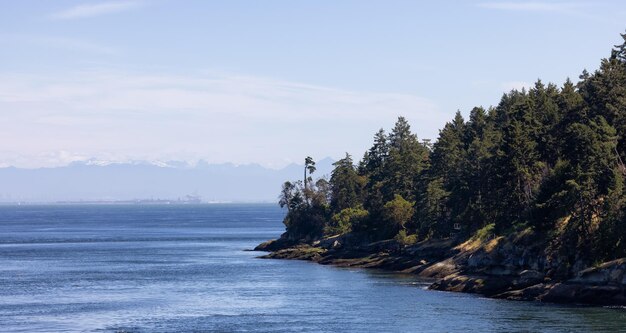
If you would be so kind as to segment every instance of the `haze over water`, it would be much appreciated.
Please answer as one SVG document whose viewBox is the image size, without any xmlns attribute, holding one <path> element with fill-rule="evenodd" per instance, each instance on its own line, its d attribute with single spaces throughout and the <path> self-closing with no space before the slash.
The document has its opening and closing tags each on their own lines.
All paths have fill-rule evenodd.
<svg viewBox="0 0 626 333">
<path fill-rule="evenodd" d="M 625 330 L 626 311 L 619 309 L 567 306 L 493 300 L 470 295 L 425 290 L 426 283 L 411 276 L 401 276 L 359 269 L 343 269 L 298 261 L 256 259 L 260 253 L 247 251 L 262 241 L 279 236 L 283 229 L 282 220 L 284 213 L 275 205 L 189 205 L 173 206 L 0 206 L 0 332 L 365 332 L 612 332 Z"/>
</svg>

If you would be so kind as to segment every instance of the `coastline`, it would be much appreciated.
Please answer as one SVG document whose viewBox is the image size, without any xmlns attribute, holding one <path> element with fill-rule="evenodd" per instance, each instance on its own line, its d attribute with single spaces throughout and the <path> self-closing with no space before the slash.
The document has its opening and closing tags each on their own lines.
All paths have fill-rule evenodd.
<svg viewBox="0 0 626 333">
<path fill-rule="evenodd" d="M 324 265 L 358 268 L 372 268 L 412 275 L 435 281 L 429 286 L 430 290 L 474 293 L 493 298 L 522 301 L 531 301 L 602 306 L 626 306 L 626 257 L 589 267 L 584 267 L 569 276 L 559 276 L 563 263 L 547 255 L 543 242 L 533 242 L 532 238 L 520 234 L 481 241 L 473 240 L 459 243 L 452 239 L 423 241 L 409 246 L 403 246 L 394 240 L 386 240 L 365 244 L 355 235 L 347 234 L 327 238 L 309 243 L 295 243 L 282 238 L 264 242 L 253 250 L 270 252 L 258 258 L 273 259 L 307 260 Z"/>
</svg>

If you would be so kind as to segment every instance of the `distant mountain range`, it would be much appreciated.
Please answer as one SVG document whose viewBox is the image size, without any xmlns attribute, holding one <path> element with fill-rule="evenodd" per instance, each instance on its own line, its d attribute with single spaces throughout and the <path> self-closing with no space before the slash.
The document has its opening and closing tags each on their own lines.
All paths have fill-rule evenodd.
<svg viewBox="0 0 626 333">
<path fill-rule="evenodd" d="M 276 202 L 282 183 L 287 180 L 295 180 L 303 178 L 303 165 L 292 164 L 278 170 L 266 168 L 257 164 L 239 165 L 229 164 L 209 164 L 203 161 L 194 166 L 179 162 L 150 163 L 146 162 L 118 163 L 109 164 L 91 161 L 74 163 L 63 167 L 31 169 L 23 169 L 12 167 L 0 168 L 0 202 L 51 202 L 132 201 L 139 200 L 157 202 L 167 200 L 193 201 L 197 196 L 204 202 Z M 314 176 L 331 175 L 333 159 L 326 158 L 317 162 L 317 170 Z"/>
</svg>

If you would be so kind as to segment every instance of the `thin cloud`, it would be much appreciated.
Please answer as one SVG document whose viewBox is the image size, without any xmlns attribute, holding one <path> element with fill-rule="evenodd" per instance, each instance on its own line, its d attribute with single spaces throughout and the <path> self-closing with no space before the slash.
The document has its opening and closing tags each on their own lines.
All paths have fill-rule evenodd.
<svg viewBox="0 0 626 333">
<path fill-rule="evenodd" d="M 119 54 L 117 49 L 107 46 L 91 42 L 78 39 L 55 36 L 38 36 L 18 34 L 0 34 L 0 45 L 5 44 L 12 46 L 18 44 L 24 44 L 48 49 L 52 48 L 68 50 L 73 52 L 77 51 L 84 52 L 107 55 L 115 55 Z"/>
<path fill-rule="evenodd" d="M 33 43 L 38 43 L 44 46 L 49 46 L 58 48 L 62 48 L 75 51 L 76 50 L 92 53 L 97 53 L 107 55 L 114 55 L 119 54 L 117 50 L 113 48 L 90 42 L 68 38 L 62 37 L 44 37 L 46 38 L 33 39 Z"/>
<path fill-rule="evenodd" d="M 477 6 L 482 8 L 499 10 L 516 11 L 548 12 L 559 12 L 566 11 L 581 7 L 581 4 L 577 3 L 553 2 L 487 2 L 485 3 L 479 3 Z"/>
<path fill-rule="evenodd" d="M 202 159 L 215 162 L 278 164 L 286 158 L 297 159 L 302 151 L 318 156 L 342 156 L 346 149 L 352 153 L 359 155 L 368 148 L 373 134 L 381 127 L 390 128 L 398 115 L 404 115 L 410 120 L 419 136 L 434 138 L 437 130 L 453 115 L 440 111 L 432 101 L 416 95 L 339 89 L 261 77 L 234 75 L 198 75 L 194 76 L 146 75 L 123 72 L 97 71 L 68 73 L 62 77 L 50 77 L 20 74 L 0 76 L 0 110 L 13 110 L 0 115 L 0 160 L 19 166 L 34 167 L 58 165 L 69 158 L 77 156 L 101 159 L 130 160 L 179 160 Z M 47 153 L 64 150 L 70 154 L 62 159 L 49 159 Z M 30 158 L 15 159 L 17 155 Z"/>
<path fill-rule="evenodd" d="M 567 15 L 580 19 L 592 22 L 596 22 L 604 24 L 608 22 L 619 27 L 623 27 L 623 13 L 617 12 L 611 12 L 609 16 L 607 13 L 597 14 L 591 9 L 606 6 L 606 4 L 601 2 L 549 2 L 545 1 L 525 2 L 520 1 L 516 2 L 508 1 L 510 2 L 486 2 L 477 4 L 476 6 L 485 9 L 515 12 L 540 13 L 551 13 Z"/>
<path fill-rule="evenodd" d="M 86 4 L 78 5 L 49 15 L 52 19 L 63 20 L 67 20 L 85 18 L 130 10 L 140 6 L 140 2 L 132 1 L 120 1 L 116 2 L 105 2 L 94 4 Z"/>
</svg>

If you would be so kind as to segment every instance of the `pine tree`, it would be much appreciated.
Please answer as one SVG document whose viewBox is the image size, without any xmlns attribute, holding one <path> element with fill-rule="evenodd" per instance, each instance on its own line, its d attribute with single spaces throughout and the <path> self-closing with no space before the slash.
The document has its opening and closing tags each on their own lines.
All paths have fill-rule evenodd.
<svg viewBox="0 0 626 333">
<path fill-rule="evenodd" d="M 369 213 L 369 218 L 366 222 L 372 223 L 363 223 L 360 227 L 364 230 L 374 233 L 382 219 L 382 208 L 385 202 L 383 196 L 382 190 L 385 173 L 385 169 L 389 153 L 389 146 L 388 137 L 382 127 L 374 136 L 374 141 L 373 145 L 365 154 L 363 159 L 360 163 L 359 172 L 359 176 L 365 179 L 365 187 L 362 194 L 364 207 Z"/>
<path fill-rule="evenodd" d="M 363 185 L 363 181 L 357 173 L 350 155 L 346 152 L 346 156 L 333 164 L 335 168 L 332 172 L 330 180 L 331 194 L 331 210 L 336 213 L 347 208 L 353 208 L 360 204 L 361 198 L 361 193 Z"/>
<path fill-rule="evenodd" d="M 458 110 L 452 122 L 447 123 L 440 132 L 439 138 L 433 146 L 433 151 L 431 155 L 431 166 L 428 173 L 431 185 L 427 187 L 427 206 L 426 211 L 431 213 L 425 216 L 428 225 L 432 225 L 435 220 L 438 224 L 436 230 L 439 234 L 452 232 L 452 223 L 462 214 L 467 204 L 467 184 L 463 176 L 467 161 L 464 139 L 466 135 L 465 130 L 465 121 Z"/>
<path fill-rule="evenodd" d="M 411 132 L 410 127 L 405 118 L 399 117 L 393 129 L 389 135 L 389 154 L 384 167 L 383 178 L 383 184 L 381 190 L 385 201 L 392 200 L 396 194 L 400 195 L 404 198 L 410 201 L 415 200 L 416 185 L 420 175 L 427 165 L 429 152 L 418 140 L 416 136 Z"/>
<path fill-rule="evenodd" d="M 504 230 L 512 226 L 517 222 L 523 222 L 528 219 L 528 213 L 539 185 L 542 167 L 537 150 L 537 144 L 531 139 L 526 127 L 519 121 L 512 121 L 503 133 L 503 144 L 496 157 L 498 166 L 497 173 L 500 182 L 497 193 L 500 199 L 497 203 L 493 202 L 499 212 L 499 218 L 496 225 L 499 230 Z"/>
<path fill-rule="evenodd" d="M 536 120 L 533 125 L 537 128 L 534 130 L 535 136 L 534 140 L 538 143 L 538 151 L 541 160 L 545 162 L 549 165 L 554 165 L 557 159 L 559 146 L 557 143 L 558 137 L 557 129 L 558 125 L 561 121 L 562 115 L 557 103 L 559 93 L 556 85 L 550 84 L 546 87 L 539 79 L 533 88 L 529 92 L 529 98 L 534 109 L 530 116 Z"/>
<path fill-rule="evenodd" d="M 623 56 L 624 44 L 614 49 L 610 58 L 601 60 L 600 68 L 591 75 L 581 76 L 582 80 L 579 85 L 579 91 L 587 107 L 588 117 L 591 118 L 598 116 L 604 117 L 607 122 L 616 129 L 618 134 L 617 143 L 617 149 L 622 159 L 626 158 L 626 111 L 626 69 L 626 63 Z"/>
<path fill-rule="evenodd" d="M 483 108 L 474 108 L 470 113 L 470 117 L 466 127 L 465 145 L 467 148 L 466 159 L 462 173 L 463 182 L 467 185 L 467 205 L 465 210 L 460 218 L 467 229 L 468 234 L 484 226 L 487 221 L 494 215 L 485 208 L 485 200 L 489 199 L 489 195 L 492 184 L 491 184 L 493 177 L 490 167 L 489 162 L 494 153 L 496 133 L 493 128 L 493 123 Z"/>
<path fill-rule="evenodd" d="M 616 46 L 608 59 L 602 60 L 600 68 L 592 73 L 583 71 L 576 86 L 568 78 L 561 88 L 538 80 L 530 90 L 513 90 L 503 95 L 496 108 L 473 108 L 466 123 L 459 112 L 440 132 L 437 140 L 420 142 L 404 117 L 399 117 L 389 136 L 382 129 L 375 134 L 373 146 L 366 152 L 356 168 L 350 155 L 336 162 L 330 181 L 319 180 L 313 184 L 310 174 L 314 169 L 313 159 L 305 161 L 305 177 L 303 181 L 284 184 L 279 203 L 289 209 L 285 221 L 289 238 L 310 240 L 323 234 L 355 232 L 370 241 L 393 237 L 401 244 L 410 244 L 419 239 L 449 237 L 456 223 L 461 226 L 458 240 L 466 239 L 487 226 L 496 233 L 504 235 L 532 228 L 535 239 L 544 241 L 550 254 L 570 264 L 613 259 L 626 256 L 626 143 L 626 35 L 624 44 Z M 566 264 L 563 271 L 554 272 L 553 276 L 569 277 L 572 273 Z"/>
</svg>

